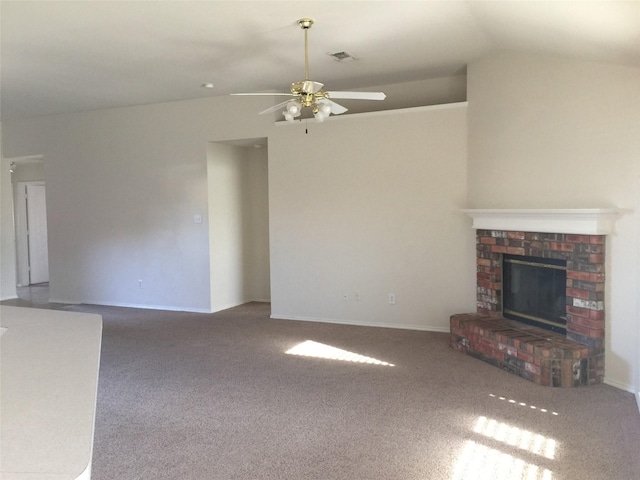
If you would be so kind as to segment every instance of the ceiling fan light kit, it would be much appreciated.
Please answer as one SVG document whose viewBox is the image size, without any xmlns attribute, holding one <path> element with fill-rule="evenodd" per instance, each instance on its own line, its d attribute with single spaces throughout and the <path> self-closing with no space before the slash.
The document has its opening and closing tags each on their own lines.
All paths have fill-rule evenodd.
<svg viewBox="0 0 640 480">
<path fill-rule="evenodd" d="M 238 93 L 232 95 L 267 95 L 276 96 L 281 95 L 295 97 L 258 113 L 263 114 L 274 112 L 283 108 L 282 112 L 286 121 L 293 122 L 301 115 L 304 108 L 310 108 L 317 122 L 322 122 L 332 114 L 338 115 L 348 111 L 345 107 L 331 100 L 330 98 L 364 100 L 384 100 L 387 96 L 382 92 L 359 92 L 337 91 L 323 91 L 324 84 L 310 80 L 309 75 L 308 48 L 308 31 L 315 22 L 310 18 L 301 18 L 297 23 L 304 32 L 305 46 L 305 81 L 291 83 L 290 93 Z"/>
</svg>

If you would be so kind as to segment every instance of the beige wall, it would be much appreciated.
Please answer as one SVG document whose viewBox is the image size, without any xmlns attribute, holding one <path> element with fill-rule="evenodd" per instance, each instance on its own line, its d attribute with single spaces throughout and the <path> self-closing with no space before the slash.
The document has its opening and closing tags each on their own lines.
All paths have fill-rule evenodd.
<svg viewBox="0 0 640 480">
<path fill-rule="evenodd" d="M 468 92 L 469 106 L 469 206 L 473 208 L 586 208 L 615 207 L 623 211 L 607 244 L 606 333 L 606 382 L 632 391 L 640 378 L 638 370 L 639 341 L 638 328 L 640 313 L 638 302 L 640 262 L 639 254 L 640 206 L 640 69 L 529 55 L 503 54 L 477 60 L 469 66 Z"/>
<path fill-rule="evenodd" d="M 13 216 L 13 193 L 10 169 L 10 160 L 4 158 L 3 153 L 1 136 L 2 132 L 2 126 L 0 125 L 0 230 L 1 234 L 0 253 L 0 300 L 16 298 L 16 258 L 15 235 Z"/>
<path fill-rule="evenodd" d="M 183 310 L 210 311 L 209 239 L 206 224 L 195 224 L 193 218 L 197 213 L 208 219 L 207 146 L 209 142 L 228 138 L 263 137 L 273 125 L 270 120 L 255 113 L 268 106 L 270 100 L 249 98 L 239 102 L 233 97 L 206 99 L 45 117 L 11 122 L 3 132 L 5 156 L 44 155 L 45 161 L 49 229 L 50 293 L 53 301 L 120 305 Z"/>
<path fill-rule="evenodd" d="M 200 214 L 208 220 L 207 145 L 211 142 L 268 137 L 274 126 L 273 117 L 256 114 L 281 100 L 268 97 L 237 97 L 227 96 L 178 102 L 33 118 L 9 122 L 3 130 L 3 148 L 5 157 L 43 155 L 46 159 L 50 262 L 50 287 L 52 300 L 202 311 L 211 310 L 208 228 L 193 223 L 193 215 Z M 424 102 L 439 99 L 455 100 L 464 91 L 460 79 L 432 79 L 408 86 Z M 3 256 L 15 255 L 15 240 L 8 227 L 2 230 Z M 7 287 L 15 292 L 15 273 L 3 268 Z M 12 226 L 11 211 L 3 201 L 3 221 Z M 402 91 L 402 87 L 390 86 L 389 91 Z M 269 276 L 264 267 L 258 275 Z M 265 288 L 255 293 L 263 298 Z"/>
<path fill-rule="evenodd" d="M 448 331 L 450 314 L 475 310 L 475 264 L 474 235 L 468 218 L 459 211 L 466 206 L 466 107 L 465 103 L 332 119 L 322 124 L 309 123 L 307 134 L 304 125 L 281 125 L 269 138 L 271 253 L 272 277 L 272 314 L 276 317 Z M 396 305 L 389 305 L 389 293 L 396 295 Z"/>
</svg>

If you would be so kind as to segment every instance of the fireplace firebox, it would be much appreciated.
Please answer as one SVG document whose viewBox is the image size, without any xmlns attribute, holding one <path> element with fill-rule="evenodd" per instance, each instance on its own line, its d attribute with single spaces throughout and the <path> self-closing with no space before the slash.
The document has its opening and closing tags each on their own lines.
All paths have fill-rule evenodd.
<svg viewBox="0 0 640 480">
<path fill-rule="evenodd" d="M 564 334 L 566 330 L 566 260 L 503 254 L 503 316 L 507 318 L 552 331 Z"/>
</svg>

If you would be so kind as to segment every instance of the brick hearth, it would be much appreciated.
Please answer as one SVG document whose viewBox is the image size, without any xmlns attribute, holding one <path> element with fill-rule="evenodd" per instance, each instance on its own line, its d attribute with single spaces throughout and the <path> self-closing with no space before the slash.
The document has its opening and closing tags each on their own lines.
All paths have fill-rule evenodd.
<svg viewBox="0 0 640 480">
<path fill-rule="evenodd" d="M 604 375 L 604 328 L 605 236 L 478 229 L 477 234 L 477 313 L 452 315 L 451 320 L 451 346 L 541 385 L 565 387 L 601 383 Z M 502 256 L 504 254 L 562 259 L 567 261 L 566 312 L 566 336 L 502 317 Z"/>
</svg>

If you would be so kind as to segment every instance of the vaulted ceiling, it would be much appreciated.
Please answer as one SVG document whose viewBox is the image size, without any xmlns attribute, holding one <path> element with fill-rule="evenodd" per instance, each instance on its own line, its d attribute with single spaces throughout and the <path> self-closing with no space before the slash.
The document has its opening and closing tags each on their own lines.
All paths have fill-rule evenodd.
<svg viewBox="0 0 640 480">
<path fill-rule="evenodd" d="M 296 21 L 307 16 L 316 20 L 309 33 L 310 78 L 325 84 L 328 90 L 349 90 L 461 74 L 471 60 L 496 51 L 517 51 L 566 56 L 591 61 L 615 63 L 640 68 L 640 1 L 272 1 L 4 1 L 0 1 L 1 51 L 1 118 L 7 120 L 61 113 L 198 98 L 240 92 L 287 92 L 291 82 L 304 80 L 304 36 Z M 345 51 L 357 59 L 339 61 L 327 54 Z M 207 82 L 215 83 L 213 89 L 201 88 Z"/>
</svg>

